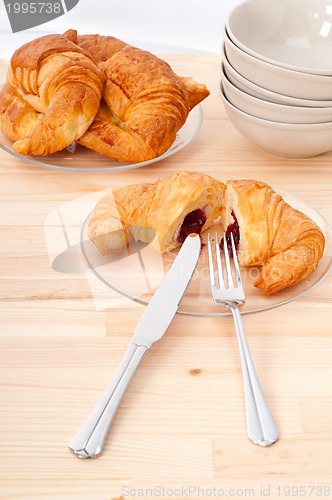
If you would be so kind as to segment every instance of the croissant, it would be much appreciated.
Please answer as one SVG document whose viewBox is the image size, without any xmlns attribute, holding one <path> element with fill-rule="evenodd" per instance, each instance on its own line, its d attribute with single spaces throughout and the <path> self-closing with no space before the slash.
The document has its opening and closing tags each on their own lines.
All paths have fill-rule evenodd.
<svg viewBox="0 0 332 500">
<path fill-rule="evenodd" d="M 112 36 L 90 35 L 77 35 L 77 30 L 69 30 L 63 34 L 91 55 L 100 66 L 100 67 L 104 68 L 106 61 L 113 56 L 127 45 L 126 43 Z M 190 110 L 192 109 L 209 95 L 209 92 L 204 85 L 196 82 L 190 77 L 185 77 L 179 76 L 185 95 L 189 102 Z"/>
<path fill-rule="evenodd" d="M 239 263 L 243 266 L 249 266 L 262 265 L 261 276 L 253 285 L 263 290 L 264 294 L 269 295 L 297 283 L 314 272 L 323 253 L 325 244 L 324 235 L 315 222 L 301 212 L 293 208 L 288 204 L 269 186 L 263 183 L 251 180 L 232 181 L 227 181 L 225 193 L 225 209 L 222 215 L 222 219 L 226 234 L 226 239 L 233 232 Z"/>
<path fill-rule="evenodd" d="M 104 73 L 98 66 L 91 55 L 62 35 L 49 35 L 34 40 L 20 47 L 13 55 L 7 75 L 7 82 L 0 95 L 0 127 L 3 133 L 14 140 L 13 148 L 15 152 L 23 154 L 48 155 L 66 147 L 83 135 L 93 121 L 99 107 L 104 79 Z"/>
<path fill-rule="evenodd" d="M 161 252 L 167 252 L 182 244 L 188 234 L 192 232 L 198 233 L 207 228 L 220 216 L 223 209 L 224 189 L 224 184 L 205 174 L 184 171 L 149 183 L 138 184 L 122 187 L 111 192 L 105 196 L 98 202 L 90 220 L 88 228 L 88 235 L 103 255 L 124 249 L 130 240 L 149 242 Z"/>
<path fill-rule="evenodd" d="M 224 228 L 228 245 L 231 253 L 230 233 L 233 233 L 238 259 L 242 266 L 261 266 L 261 276 L 253 285 L 263 290 L 264 294 L 269 295 L 297 283 L 314 272 L 324 252 L 325 240 L 323 233 L 313 220 L 306 215 L 290 206 L 267 184 L 252 180 L 228 181 L 226 185 L 204 174 L 189 172 L 182 172 L 148 183 L 125 186 L 110 193 L 99 201 L 89 222 L 88 235 L 103 255 L 124 249 L 131 238 L 149 243 L 155 235 L 152 245 L 162 252 L 167 252 L 182 244 L 186 236 L 191 232 L 199 233 L 219 219 Z"/>
<path fill-rule="evenodd" d="M 138 49 L 112 37 L 102 37 L 98 35 L 87 35 L 77 36 L 75 30 L 70 30 L 63 35 L 88 50 L 104 69 L 106 80 L 103 91 L 103 100 L 95 120 L 86 133 L 77 141 L 82 145 L 116 160 L 130 162 L 143 162 L 159 156 L 166 152 L 175 141 L 177 133 L 184 124 L 191 109 L 210 94 L 205 85 L 196 83 L 192 78 L 179 78 L 167 63 L 149 52 Z"/>
</svg>

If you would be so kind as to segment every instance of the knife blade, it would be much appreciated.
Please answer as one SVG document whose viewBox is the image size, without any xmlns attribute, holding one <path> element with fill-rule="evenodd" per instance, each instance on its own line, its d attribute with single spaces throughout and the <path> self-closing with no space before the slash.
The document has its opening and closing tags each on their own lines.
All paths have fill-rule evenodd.
<svg viewBox="0 0 332 500">
<path fill-rule="evenodd" d="M 111 424 L 126 389 L 132 377 L 136 371 L 146 353 L 151 347 L 153 343 L 157 341 L 164 335 L 176 312 L 191 280 L 200 256 L 201 242 L 198 234 L 190 234 L 186 239 L 166 276 L 150 301 L 137 325 L 126 352 L 110 383 L 90 415 L 74 437 L 69 446 L 70 450 L 80 458 L 94 458 L 101 454 Z"/>
</svg>

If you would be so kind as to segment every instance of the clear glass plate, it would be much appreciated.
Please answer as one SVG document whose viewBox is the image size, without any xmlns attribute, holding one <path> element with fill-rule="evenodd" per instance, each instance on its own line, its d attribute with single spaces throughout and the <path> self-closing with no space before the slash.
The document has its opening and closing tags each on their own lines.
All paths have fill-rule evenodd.
<svg viewBox="0 0 332 500">
<path fill-rule="evenodd" d="M 109 158 L 75 143 L 62 151 L 47 156 L 25 155 L 20 155 L 15 152 L 12 147 L 13 141 L 9 139 L 0 131 L 0 147 L 9 153 L 24 161 L 41 166 L 59 170 L 74 171 L 110 171 L 127 170 L 145 166 L 162 160 L 176 153 L 182 149 L 192 141 L 198 132 L 202 124 L 203 114 L 201 105 L 198 105 L 190 112 L 184 125 L 178 133 L 175 141 L 168 151 L 161 156 L 148 161 L 137 163 L 131 163 L 121 162 Z"/>
<path fill-rule="evenodd" d="M 81 249 L 84 260 L 90 270 L 105 284 L 120 294 L 143 305 L 147 305 L 157 288 L 168 271 L 179 249 L 167 254 L 162 255 L 149 245 L 141 243 L 130 243 L 129 248 L 120 253 L 102 256 L 87 235 L 87 229 L 91 213 L 83 224 L 81 235 Z M 254 281 L 260 276 L 260 267 L 241 267 L 241 275 L 246 296 L 246 303 L 241 309 L 242 313 L 258 312 L 285 304 L 298 298 L 311 290 L 321 282 L 327 274 L 332 264 L 332 253 L 331 232 L 326 222 L 318 212 L 298 198 L 286 192 L 274 187 L 290 205 L 311 217 L 321 228 L 326 238 L 326 242 L 324 254 L 315 272 L 306 279 L 269 297 L 264 296 L 263 292 L 253 286 Z M 221 228 L 217 225 L 202 233 L 202 248 L 199 262 L 187 291 L 177 312 L 194 315 L 221 316 L 230 314 L 228 310 L 215 306 L 212 300 L 209 277 L 208 257 L 206 241 L 208 231 L 213 236 L 216 230 L 220 236 Z"/>
</svg>

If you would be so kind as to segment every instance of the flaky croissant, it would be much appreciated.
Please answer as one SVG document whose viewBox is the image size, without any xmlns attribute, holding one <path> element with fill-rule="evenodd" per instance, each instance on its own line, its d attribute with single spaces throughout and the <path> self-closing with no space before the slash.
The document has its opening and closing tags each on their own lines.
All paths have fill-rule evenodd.
<svg viewBox="0 0 332 500">
<path fill-rule="evenodd" d="M 66 147 L 83 135 L 93 121 L 99 107 L 104 79 L 104 73 L 97 65 L 92 56 L 62 35 L 50 35 L 36 39 L 24 45 L 15 52 L 11 60 L 7 76 L 7 82 L 0 95 L 0 127 L 4 134 L 16 141 L 13 145 L 14 151 L 21 154 L 45 155 L 53 153 Z"/>
<path fill-rule="evenodd" d="M 184 171 L 149 183 L 130 185 L 114 190 L 100 200 L 97 205 L 89 222 L 88 235 L 103 255 L 111 252 L 123 250 L 131 238 L 145 242 L 152 242 L 153 246 L 162 252 L 167 252 L 181 245 L 188 234 L 192 232 L 198 233 L 202 230 L 207 229 L 221 214 L 223 207 L 223 193 L 224 185 L 220 182 L 205 174 Z"/>
<path fill-rule="evenodd" d="M 98 35 L 87 35 L 77 36 L 75 30 L 69 30 L 64 35 L 90 52 L 104 69 L 106 79 L 103 91 L 103 100 L 95 120 L 88 130 L 78 141 L 82 145 L 114 159 L 133 163 L 146 161 L 160 156 L 168 150 L 175 140 L 177 133 L 184 124 L 191 109 L 210 94 L 205 85 L 196 83 L 192 78 L 181 78 L 176 75 L 168 64 L 151 53 L 131 46 L 112 37 L 102 37 Z"/>
<path fill-rule="evenodd" d="M 316 268 L 324 250 L 325 240 L 323 233 L 313 220 L 306 215 L 290 206 L 269 185 L 251 180 L 239 180 L 237 181 L 228 181 L 225 193 L 225 210 L 222 217 L 225 230 L 229 233 L 233 232 L 236 242 L 239 263 L 243 266 L 249 266 L 262 265 L 261 276 L 254 284 L 258 288 L 262 289 L 267 296 L 284 288 L 295 284 L 312 274 Z"/>
<path fill-rule="evenodd" d="M 229 242 L 231 231 L 234 237 L 239 261 L 242 266 L 262 266 L 261 276 L 254 284 L 268 296 L 286 287 L 294 285 L 314 272 L 324 252 L 325 238 L 320 228 L 306 215 L 290 206 L 268 185 L 252 180 L 228 181 L 226 185 L 204 174 L 189 172 L 182 172 L 153 182 L 122 187 L 114 191 L 99 201 L 90 220 L 88 231 L 89 236 L 103 255 L 124 249 L 130 238 L 148 242 L 156 235 L 153 245 L 161 252 L 167 252 L 180 245 L 190 232 L 200 233 L 220 218 Z"/>
<path fill-rule="evenodd" d="M 94 57 L 93 58 L 103 69 L 106 61 L 129 44 L 111 36 L 103 36 L 98 34 L 94 35 L 78 35 L 76 30 L 69 30 L 63 34 Z M 192 109 L 209 95 L 209 93 L 204 84 L 200 84 L 196 82 L 190 77 L 185 77 L 179 76 L 183 90 L 189 103 L 190 110 Z"/>
</svg>

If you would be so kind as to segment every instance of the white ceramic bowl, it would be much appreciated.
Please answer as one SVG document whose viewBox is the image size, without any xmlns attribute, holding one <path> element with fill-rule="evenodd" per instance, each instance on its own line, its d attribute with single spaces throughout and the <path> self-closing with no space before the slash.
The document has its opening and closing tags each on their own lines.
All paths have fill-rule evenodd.
<svg viewBox="0 0 332 500">
<path fill-rule="evenodd" d="M 253 83 L 245 78 L 231 66 L 224 52 L 223 53 L 222 62 L 224 71 L 229 81 L 239 89 L 253 96 L 275 103 L 294 106 L 319 107 L 332 107 L 332 100 L 310 100 L 291 97 L 285 95 L 270 91 Z"/>
<path fill-rule="evenodd" d="M 228 116 L 230 120 L 233 124 L 243 136 L 266 151 L 270 153 L 285 157 L 296 158 L 306 158 L 316 156 L 332 150 L 332 122 L 317 124 L 290 124 L 271 121 L 258 118 L 239 110 L 228 101 L 221 90 L 220 94 Z"/>
<path fill-rule="evenodd" d="M 279 66 L 308 73 L 327 75 L 332 75 L 332 3 L 328 0 L 250 0 L 239 5 L 232 10 L 226 24 L 229 35 L 235 44 L 246 52 L 263 60 Z"/>
<path fill-rule="evenodd" d="M 332 100 L 332 80 L 330 76 L 316 75 L 295 71 L 277 66 L 261 60 L 245 52 L 234 44 L 225 31 L 225 52 L 229 62 L 239 73 L 247 79 L 260 86 L 272 91 L 293 97 L 316 100 Z"/>
<path fill-rule="evenodd" d="M 294 106 L 278 104 L 267 101 L 250 95 L 234 86 L 227 78 L 223 71 L 221 77 L 222 88 L 226 98 L 229 102 L 242 111 L 251 115 L 268 120 L 272 121 L 288 123 L 315 123 L 332 122 L 332 107 L 323 107 L 319 108 Z"/>
</svg>

